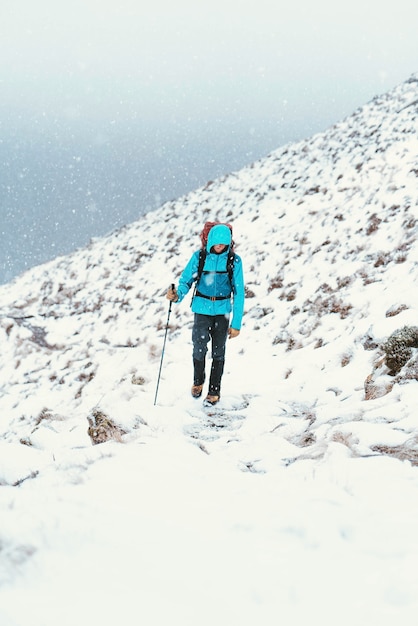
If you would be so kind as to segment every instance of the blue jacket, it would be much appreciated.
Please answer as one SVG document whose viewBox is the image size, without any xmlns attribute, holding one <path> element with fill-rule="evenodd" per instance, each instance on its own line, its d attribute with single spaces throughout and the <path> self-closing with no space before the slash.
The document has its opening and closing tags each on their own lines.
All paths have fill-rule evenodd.
<svg viewBox="0 0 418 626">
<path fill-rule="evenodd" d="M 243 270 L 241 258 L 236 254 L 233 267 L 232 286 L 227 271 L 227 264 L 228 254 L 232 239 L 229 227 L 221 224 L 215 226 L 209 231 L 206 257 L 202 275 L 196 287 L 196 292 L 209 297 L 208 299 L 195 294 L 192 301 L 192 312 L 211 316 L 218 315 L 228 315 L 232 312 L 232 320 L 230 326 L 236 330 L 240 330 L 242 321 L 245 295 Z M 199 258 L 199 249 L 193 254 L 181 275 L 177 289 L 178 302 L 182 301 L 197 278 Z M 227 246 L 226 250 L 220 254 L 211 251 L 213 246 L 219 244 L 223 244 Z M 211 297 L 225 297 L 225 299 L 211 300 Z"/>
</svg>

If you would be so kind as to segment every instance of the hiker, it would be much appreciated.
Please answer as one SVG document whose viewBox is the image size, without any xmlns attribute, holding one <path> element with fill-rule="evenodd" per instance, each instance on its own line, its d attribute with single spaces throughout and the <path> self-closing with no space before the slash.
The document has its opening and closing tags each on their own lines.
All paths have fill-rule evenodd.
<svg viewBox="0 0 418 626">
<path fill-rule="evenodd" d="M 195 281 L 196 283 L 191 306 L 194 315 L 194 323 L 192 332 L 194 377 L 191 393 L 194 398 L 201 397 L 205 378 L 205 362 L 209 341 L 211 341 L 212 359 L 208 392 L 204 404 L 214 405 L 220 400 L 221 381 L 224 370 L 226 339 L 237 337 L 240 331 L 244 305 L 244 283 L 242 262 L 240 257 L 233 252 L 232 229 L 229 224 L 207 223 L 201 235 L 203 249 L 195 251 L 181 275 L 177 289 L 168 288 L 166 298 L 173 302 L 181 302 Z M 232 312 L 231 324 L 228 323 Z"/>
</svg>

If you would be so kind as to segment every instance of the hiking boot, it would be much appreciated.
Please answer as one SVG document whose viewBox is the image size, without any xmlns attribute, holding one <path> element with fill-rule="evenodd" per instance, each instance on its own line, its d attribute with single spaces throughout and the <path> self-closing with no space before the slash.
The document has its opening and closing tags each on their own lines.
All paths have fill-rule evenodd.
<svg viewBox="0 0 418 626">
<path fill-rule="evenodd" d="M 192 397 L 197 398 L 199 398 L 202 394 L 203 385 L 193 385 L 191 389 L 191 393 Z"/>
<path fill-rule="evenodd" d="M 218 395 L 207 395 L 207 396 L 204 402 L 205 405 L 210 405 L 212 406 L 218 403 L 220 396 Z"/>
</svg>

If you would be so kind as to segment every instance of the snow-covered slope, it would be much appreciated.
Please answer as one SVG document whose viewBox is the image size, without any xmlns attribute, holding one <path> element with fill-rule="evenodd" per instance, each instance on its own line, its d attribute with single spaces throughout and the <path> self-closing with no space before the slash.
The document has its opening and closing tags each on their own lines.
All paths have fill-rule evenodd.
<svg viewBox="0 0 418 626">
<path fill-rule="evenodd" d="M 62 561 L 66 568 L 65 581 L 88 605 L 87 588 L 108 589 L 101 567 L 117 568 L 124 582 L 115 597 L 126 602 L 123 624 L 136 624 L 133 595 L 139 583 L 141 615 L 148 624 L 277 623 L 277 615 L 293 616 L 295 625 L 321 609 L 324 624 L 333 624 L 333 608 L 353 592 L 365 625 L 382 624 L 395 614 L 408 617 L 417 611 L 416 584 L 409 576 L 410 555 L 417 556 L 418 544 L 409 522 L 418 493 L 416 397 L 417 379 L 400 380 L 388 394 L 365 401 L 364 383 L 382 352 L 378 346 L 398 328 L 417 325 L 418 207 L 418 77 L 413 77 L 389 93 L 374 99 L 337 125 L 300 143 L 285 146 L 244 169 L 213 182 L 68 256 L 31 270 L 1 289 L 0 346 L 0 460 L 1 508 L 8 521 L 0 535 L 3 569 L 4 625 L 90 624 L 90 609 L 72 608 L 67 619 L 55 606 L 35 617 L 14 603 L 23 592 L 35 603 L 52 583 L 56 594 L 64 593 L 54 573 Z M 153 404 L 168 308 L 164 290 L 175 280 L 199 242 L 198 235 L 205 220 L 232 221 L 238 253 L 243 257 L 247 294 L 242 334 L 229 343 L 220 415 L 209 416 L 188 396 L 191 382 L 191 313 L 187 303 L 173 305 L 157 405 Z M 119 430 L 119 440 L 93 447 L 87 430 L 100 410 Z M 147 547 L 141 567 L 145 538 L 162 541 L 166 552 Z M 77 584 L 72 578 L 87 552 L 89 564 Z M 354 609 L 339 617 L 340 624 L 360 622 Z M 113 623 L 114 614 L 101 610 L 99 623 Z M 338 586 L 333 576 L 337 562 L 345 564 Z M 15 530 L 15 518 L 28 514 L 31 518 Z M 58 505 L 49 505 L 47 492 L 59 498 Z M 164 597 L 170 598 L 166 610 L 158 606 Z M 100 552 L 110 542 L 108 560 Z M 202 551 L 202 559 L 196 559 L 193 546 Z M 111 533 L 116 527 L 121 547 Z M 164 571 L 153 569 L 154 558 Z M 156 495 L 169 501 L 162 507 Z"/>
</svg>

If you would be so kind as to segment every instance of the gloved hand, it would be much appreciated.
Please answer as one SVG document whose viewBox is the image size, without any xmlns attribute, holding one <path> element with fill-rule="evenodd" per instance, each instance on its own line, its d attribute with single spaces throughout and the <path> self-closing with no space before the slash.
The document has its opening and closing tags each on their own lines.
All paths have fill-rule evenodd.
<svg viewBox="0 0 418 626">
<path fill-rule="evenodd" d="M 233 338 L 237 337 L 240 333 L 240 330 L 235 329 L 231 327 L 229 327 L 228 332 L 228 336 L 230 339 Z"/>
<path fill-rule="evenodd" d="M 177 292 L 175 288 L 169 287 L 167 291 L 166 298 L 171 301 L 173 302 L 177 302 L 178 298 L 178 296 Z"/>
</svg>

